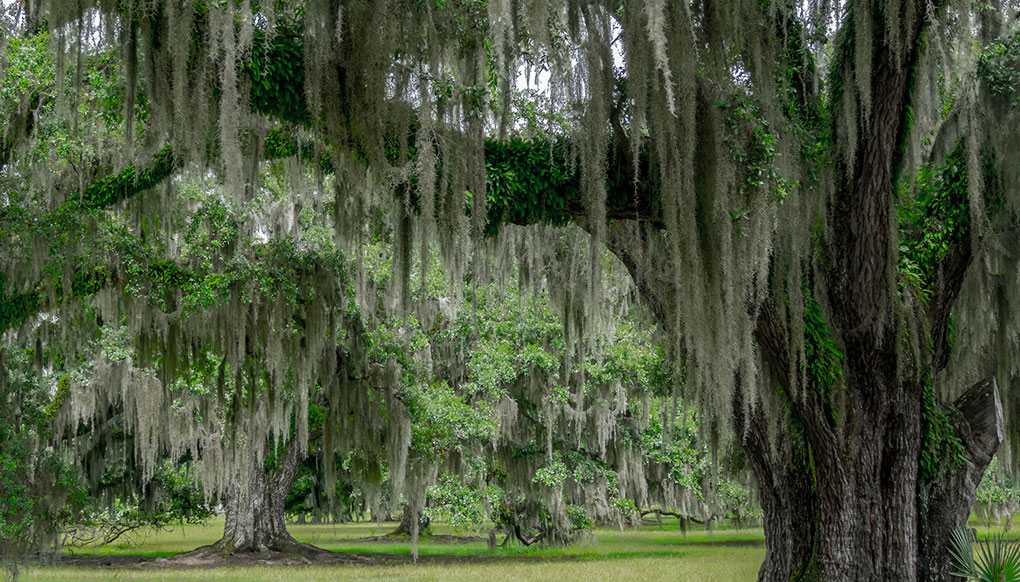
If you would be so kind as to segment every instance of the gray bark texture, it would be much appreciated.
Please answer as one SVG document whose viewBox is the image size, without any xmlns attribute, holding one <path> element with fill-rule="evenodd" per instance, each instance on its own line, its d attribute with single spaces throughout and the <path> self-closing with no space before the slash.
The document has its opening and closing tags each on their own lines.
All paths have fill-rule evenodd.
<svg viewBox="0 0 1020 582">
<path fill-rule="evenodd" d="M 278 458 L 278 467 L 268 471 L 265 464 L 254 458 L 246 479 L 237 481 L 231 488 L 224 501 L 225 521 L 223 537 L 212 545 L 195 550 L 195 554 L 210 553 L 233 554 L 256 552 L 281 552 L 295 554 L 326 552 L 309 544 L 298 542 L 287 531 L 285 523 L 285 504 L 287 495 L 297 474 L 301 458 L 298 442 L 291 440 Z"/>
<path fill-rule="evenodd" d="M 299 462 L 297 444 L 292 442 L 287 447 L 280 461 L 280 467 L 275 471 L 267 471 L 264 466 L 254 461 L 246 482 L 239 481 L 233 485 L 225 503 L 225 522 L 224 535 L 214 546 L 219 551 L 227 553 L 276 551 L 289 551 L 300 544 L 286 531 L 284 507 L 286 497 L 296 475 Z"/>
</svg>

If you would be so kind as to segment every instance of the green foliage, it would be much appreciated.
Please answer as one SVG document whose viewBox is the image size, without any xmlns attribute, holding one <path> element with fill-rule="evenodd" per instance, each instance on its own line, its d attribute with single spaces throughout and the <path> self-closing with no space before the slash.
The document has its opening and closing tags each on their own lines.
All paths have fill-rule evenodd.
<svg viewBox="0 0 1020 582">
<path fill-rule="evenodd" d="M 412 448 L 420 454 L 441 457 L 453 448 L 476 442 L 490 440 L 494 437 L 498 427 L 493 417 L 491 406 L 483 403 L 473 406 L 467 403 L 446 382 L 416 383 L 404 391 L 404 401 L 412 421 Z"/>
<path fill-rule="evenodd" d="M 938 402 L 935 396 L 933 383 L 929 379 L 923 387 L 921 403 L 922 437 L 919 462 L 921 478 L 926 481 L 930 481 L 941 471 L 956 471 L 966 464 L 966 451 L 964 445 L 950 419 L 949 414 Z"/>
<path fill-rule="evenodd" d="M 777 148 L 777 137 L 755 103 L 745 96 L 737 96 L 735 104 L 722 103 L 718 106 L 729 110 L 725 119 L 728 131 L 723 140 L 731 153 L 734 161 L 744 169 L 744 178 L 740 185 L 740 192 L 746 197 L 763 191 L 772 195 L 779 204 L 799 185 L 796 181 L 785 178 L 779 173 L 777 162 L 780 154 Z M 739 211 L 735 209 L 733 217 L 735 221 L 740 217 Z"/>
<path fill-rule="evenodd" d="M 155 500 L 142 505 L 148 523 L 155 526 L 170 525 L 177 523 L 201 524 L 214 516 L 214 506 L 205 497 L 199 483 L 186 465 L 177 467 L 168 462 L 153 477 L 150 486 L 156 489 Z"/>
<path fill-rule="evenodd" d="M 204 523 L 215 515 L 213 505 L 206 500 L 201 488 L 186 466 L 176 467 L 167 461 L 154 475 L 146 487 L 144 499 L 133 495 L 118 495 L 106 502 L 93 498 L 82 513 L 81 517 L 65 527 L 62 532 L 66 544 L 100 546 L 113 543 L 124 535 L 143 528 L 150 530 L 160 530 L 183 524 L 199 525 Z M 119 473 L 114 479 L 125 476 Z"/>
<path fill-rule="evenodd" d="M 86 208 L 104 208 L 122 200 L 130 198 L 148 190 L 165 180 L 178 169 L 172 145 L 167 144 L 153 156 L 148 167 L 139 169 L 134 166 L 129 166 L 117 173 L 106 176 L 95 181 L 81 193 L 80 204 Z M 77 200 L 72 199 L 71 204 L 77 204 Z"/>
<path fill-rule="evenodd" d="M 595 525 L 594 521 L 583 507 L 576 505 L 568 504 L 565 509 L 570 523 L 570 527 L 575 531 L 579 531 L 592 529 Z"/>
<path fill-rule="evenodd" d="M 740 524 L 746 520 L 756 519 L 762 517 L 763 513 L 760 505 L 755 498 L 753 491 L 747 486 L 734 479 L 725 477 L 720 478 L 716 494 L 718 501 L 723 508 L 723 516 L 736 524 Z"/>
<path fill-rule="evenodd" d="M 636 514 L 637 508 L 633 500 L 626 498 L 616 498 L 612 503 L 613 507 L 622 519 L 629 519 Z"/>
<path fill-rule="evenodd" d="M 567 165 L 565 146 L 560 144 L 513 140 L 502 142 L 488 140 L 485 147 L 486 167 L 486 207 L 487 213 L 486 234 L 492 236 L 499 230 L 499 226 L 504 223 L 522 224 L 545 223 L 559 226 L 566 224 L 568 218 L 564 211 L 569 204 L 577 201 L 580 193 L 578 174 Z"/>
<path fill-rule="evenodd" d="M 294 137 L 291 133 L 278 129 L 273 129 L 267 132 L 264 142 L 266 151 L 265 156 L 267 160 L 273 160 L 291 157 L 299 153 L 298 145 Z"/>
<path fill-rule="evenodd" d="M 804 331 L 807 380 L 811 386 L 820 391 L 831 404 L 832 391 L 841 385 L 843 375 L 842 364 L 843 356 L 836 341 L 832 336 L 822 315 L 821 307 L 816 298 L 808 295 L 805 302 L 804 317 Z"/>
<path fill-rule="evenodd" d="M 0 298 L 0 331 L 5 331 L 21 324 L 34 314 L 38 313 L 41 303 L 41 296 L 37 293 L 31 292 L 29 293 L 16 293 L 9 296 L 6 295 Z"/>
<path fill-rule="evenodd" d="M 250 60 L 245 60 L 241 66 L 250 83 L 251 89 L 251 105 L 258 112 L 298 124 L 308 124 L 310 120 L 304 95 L 304 62 L 302 40 L 300 36 L 287 30 L 280 30 L 267 43 L 263 33 L 257 33 L 254 41 Z"/>
<path fill-rule="evenodd" d="M 113 328 L 105 325 L 100 331 L 99 347 L 101 355 L 112 362 L 119 362 L 131 357 L 133 348 L 130 341 L 126 327 Z"/>
<path fill-rule="evenodd" d="M 236 294 L 246 303 L 258 297 L 280 298 L 295 306 L 306 304 L 314 298 L 313 288 L 320 275 L 331 274 L 342 289 L 348 275 L 345 260 L 329 240 L 324 240 L 314 228 L 305 228 L 302 238 L 275 238 L 265 242 L 249 239 L 241 241 L 239 237 L 244 221 L 216 192 L 192 192 L 192 201 L 197 205 L 182 227 L 180 254 L 174 259 L 163 258 L 164 251 L 158 243 L 147 243 L 129 230 L 126 224 L 113 221 L 104 224 L 103 244 L 118 257 L 124 290 L 138 297 L 144 297 L 168 313 L 180 307 L 184 316 L 221 304 Z"/>
<path fill-rule="evenodd" d="M 559 488 L 563 486 L 564 482 L 570 474 L 566 465 L 556 452 L 547 465 L 536 470 L 532 478 L 532 482 L 544 485 L 551 488 Z"/>
<path fill-rule="evenodd" d="M 54 69 L 52 55 L 49 49 L 50 39 L 48 33 L 43 33 L 22 36 L 18 35 L 9 37 L 3 47 L 5 67 L 0 73 L 0 105 L 5 121 L 13 112 L 6 109 L 20 101 L 23 96 L 39 92 L 50 87 L 54 80 Z"/>
<path fill-rule="evenodd" d="M 660 464 L 666 468 L 669 479 L 688 490 L 701 500 L 705 498 L 703 483 L 712 471 L 708 450 L 697 438 L 698 424 L 695 414 L 681 405 L 674 418 L 668 419 L 668 408 L 670 404 L 666 398 L 652 400 L 650 404 L 648 427 L 638 435 L 633 435 L 631 439 L 636 440 L 648 462 Z M 663 420 L 663 408 L 667 408 L 667 421 L 672 420 L 673 426 L 669 428 L 669 434 L 664 430 Z M 640 412 L 634 409 L 635 415 Z"/>
<path fill-rule="evenodd" d="M 1020 508 L 1020 488 L 1012 476 L 1001 467 L 998 455 L 993 458 L 985 471 L 976 493 L 975 502 L 975 512 L 987 519 L 992 518 L 998 523 L 1001 517 L 1006 517 L 1006 531 L 1010 529 L 1013 516 Z"/>
<path fill-rule="evenodd" d="M 946 157 L 944 165 L 936 167 L 928 165 L 922 166 L 911 184 L 901 184 L 900 228 L 901 238 L 899 246 L 900 258 L 900 272 L 909 284 L 917 290 L 923 300 L 927 301 L 933 292 L 939 276 L 939 270 L 951 244 L 969 235 L 970 223 L 967 180 L 967 165 L 962 142 Z M 913 196 L 906 197 L 908 189 L 913 192 Z"/>
<path fill-rule="evenodd" d="M 481 527 L 487 517 L 486 507 L 497 505 L 502 496 L 502 491 L 495 485 L 480 487 L 473 483 L 465 483 L 461 476 L 445 473 L 438 478 L 437 484 L 429 489 L 430 504 L 425 510 L 425 515 L 431 519 L 445 517 L 453 528 Z"/>
<path fill-rule="evenodd" d="M 997 42 L 984 46 L 977 63 L 977 71 L 979 76 L 986 81 L 992 92 L 1010 100 L 1014 104 L 1020 104 L 1020 33 L 1016 33 Z"/>
<path fill-rule="evenodd" d="M 4 342 L 0 344 L 0 415 L 0 554 L 7 560 L 14 560 L 29 552 L 43 550 L 65 525 L 79 517 L 88 500 L 86 489 L 79 473 L 42 440 L 48 434 L 51 415 L 48 411 L 59 396 L 51 399 L 40 381 L 29 354 Z"/>
<path fill-rule="evenodd" d="M 669 385 L 672 380 L 671 364 L 667 359 L 664 345 L 656 341 L 649 326 L 633 320 L 618 321 L 612 341 L 603 343 L 599 357 L 589 358 L 585 365 L 586 374 L 590 381 L 608 384 L 619 382 L 645 390 L 659 390 Z"/>
</svg>

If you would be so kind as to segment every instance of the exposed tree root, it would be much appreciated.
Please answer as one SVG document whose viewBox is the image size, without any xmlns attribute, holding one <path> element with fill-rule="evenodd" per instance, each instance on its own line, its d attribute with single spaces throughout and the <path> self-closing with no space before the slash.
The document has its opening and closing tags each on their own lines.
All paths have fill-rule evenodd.
<svg viewBox="0 0 1020 582">
<path fill-rule="evenodd" d="M 276 538 L 264 548 L 236 548 L 228 540 L 222 539 L 212 544 L 166 559 L 173 564 L 184 566 L 214 566 L 229 563 L 253 563 L 283 565 L 306 564 L 335 564 L 339 563 L 366 564 L 374 563 L 372 558 L 360 555 L 334 552 L 306 543 L 298 541 L 289 536 Z"/>
</svg>

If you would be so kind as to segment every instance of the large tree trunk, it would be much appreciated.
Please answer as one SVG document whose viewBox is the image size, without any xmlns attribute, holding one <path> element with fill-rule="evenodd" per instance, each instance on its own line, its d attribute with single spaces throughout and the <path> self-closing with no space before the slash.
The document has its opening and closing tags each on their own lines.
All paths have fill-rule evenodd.
<svg viewBox="0 0 1020 582">
<path fill-rule="evenodd" d="M 279 457 L 277 469 L 267 470 L 265 464 L 253 458 L 246 480 L 239 480 L 232 486 L 225 499 L 225 524 L 223 537 L 215 543 L 196 552 L 236 553 L 273 551 L 293 553 L 304 553 L 322 551 L 313 546 L 296 541 L 288 532 L 285 525 L 285 502 L 298 470 L 300 460 L 299 447 L 297 441 L 291 441 Z"/>
<path fill-rule="evenodd" d="M 844 417 L 841 425 L 827 430 L 816 430 L 811 439 L 820 492 L 820 573 L 823 580 L 916 580 L 916 566 L 918 558 L 918 524 L 916 506 L 918 463 L 921 439 L 919 399 L 910 398 L 910 390 L 875 382 L 884 376 L 877 372 L 868 380 L 851 372 L 848 382 L 865 383 L 861 389 L 847 389 Z"/>
<path fill-rule="evenodd" d="M 819 580 L 832 581 L 898 581 L 947 582 L 951 579 L 948 543 L 953 530 L 966 522 L 979 480 L 1002 438 L 1003 426 L 1000 398 L 993 378 L 977 383 L 944 411 L 964 448 L 965 458 L 943 460 L 934 479 L 923 480 L 917 467 L 922 438 L 920 404 L 889 398 L 884 414 L 865 407 L 844 411 L 847 417 L 841 433 L 827 443 L 798 443 L 786 464 L 776 462 L 766 442 L 761 442 L 753 423 L 744 443 L 760 486 L 768 553 L 759 574 L 759 581 Z"/>
<path fill-rule="evenodd" d="M 223 537 L 214 545 L 218 550 L 228 553 L 275 551 L 283 551 L 296 543 L 286 530 L 283 502 L 293 478 L 284 484 L 285 479 L 273 479 L 283 476 L 280 471 L 273 475 L 262 466 L 255 466 L 250 470 L 246 484 L 239 482 L 233 485 L 225 501 L 225 524 Z"/>
<path fill-rule="evenodd" d="M 841 389 L 841 403 L 828 402 L 813 390 L 786 400 L 790 425 L 770 442 L 769 430 L 775 431 L 760 400 L 746 407 L 738 393 L 734 406 L 734 425 L 757 482 L 764 518 L 767 552 L 758 578 L 762 582 L 815 581 L 947 581 L 950 564 L 947 543 L 952 530 L 965 522 L 981 476 L 1002 438 L 1001 404 L 993 379 L 985 380 L 972 387 L 952 405 L 942 407 L 963 447 L 966 459 L 946 459 L 933 480 L 923 481 L 918 467 L 925 430 L 930 429 L 922 422 L 921 387 L 904 382 L 897 374 L 894 350 L 870 337 L 850 334 L 844 365 L 846 387 Z M 676 302 L 669 261 L 655 263 L 653 270 L 644 254 L 655 231 L 635 224 L 615 223 L 608 231 L 607 245 L 627 266 L 651 308 L 662 321 L 671 321 Z M 758 316 L 756 338 L 776 372 L 787 371 L 785 325 L 771 306 L 762 306 Z"/>
</svg>

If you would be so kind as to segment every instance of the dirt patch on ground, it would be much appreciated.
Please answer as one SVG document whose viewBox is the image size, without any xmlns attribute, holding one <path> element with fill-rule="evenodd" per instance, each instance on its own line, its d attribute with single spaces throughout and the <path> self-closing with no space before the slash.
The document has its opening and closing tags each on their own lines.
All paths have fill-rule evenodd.
<svg viewBox="0 0 1020 582">
<path fill-rule="evenodd" d="M 300 554 L 276 552 L 260 552 L 229 554 L 215 553 L 196 555 L 192 553 L 165 558 L 158 558 L 144 565 L 161 568 L 197 568 L 267 566 L 322 565 L 357 564 L 368 565 L 373 563 L 372 558 L 359 554 L 346 554 L 326 551 L 306 552 Z"/>
<path fill-rule="evenodd" d="M 375 562 L 370 556 L 361 554 L 349 554 L 324 551 L 315 553 L 293 554 L 277 552 L 269 552 L 226 554 L 215 553 L 202 555 L 195 555 L 191 553 L 168 557 L 159 557 L 124 555 L 116 556 L 61 556 L 55 565 L 72 567 L 95 568 L 153 568 L 162 569 L 169 568 L 180 569 L 230 567 L 245 567 L 261 565 L 274 566 L 361 564 L 371 565 Z"/>
<path fill-rule="evenodd" d="M 101 556 L 83 555 L 61 555 L 52 562 L 42 562 L 41 565 L 52 565 L 64 567 L 66 566 L 87 568 L 92 567 L 134 567 L 144 563 L 153 561 L 155 558 L 149 556 L 131 555 Z"/>
</svg>

